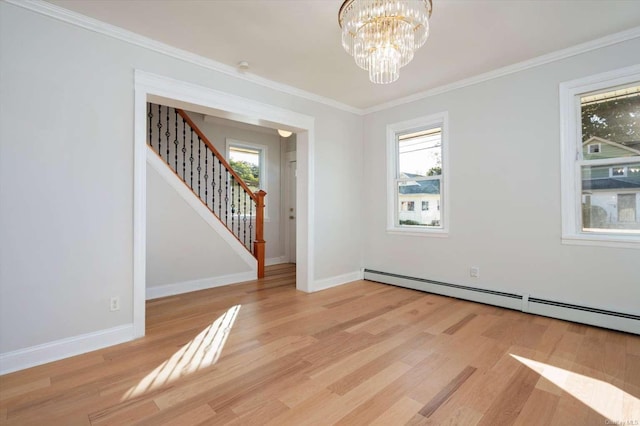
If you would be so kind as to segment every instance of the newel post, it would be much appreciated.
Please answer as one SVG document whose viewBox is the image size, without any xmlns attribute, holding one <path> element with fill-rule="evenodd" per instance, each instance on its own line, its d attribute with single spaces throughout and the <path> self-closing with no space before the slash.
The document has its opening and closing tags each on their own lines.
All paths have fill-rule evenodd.
<svg viewBox="0 0 640 426">
<path fill-rule="evenodd" d="M 257 258 L 258 278 L 263 278 L 265 270 L 265 252 L 264 229 L 264 198 L 267 193 L 260 189 L 255 195 L 257 196 L 256 205 L 256 236 L 254 244 L 254 256 Z"/>
</svg>

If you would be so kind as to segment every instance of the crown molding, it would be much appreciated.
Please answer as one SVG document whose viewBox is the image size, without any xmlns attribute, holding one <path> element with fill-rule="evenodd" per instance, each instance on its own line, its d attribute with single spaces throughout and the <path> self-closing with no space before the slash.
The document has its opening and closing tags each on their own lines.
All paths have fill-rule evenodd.
<svg viewBox="0 0 640 426">
<path fill-rule="evenodd" d="M 42 0 L 0 0 L 19 7 L 105 35 L 218 72 L 268 88 L 322 104 L 361 116 L 377 112 L 487 81 L 608 46 L 640 37 L 640 26 L 543 55 L 445 85 L 363 109 L 354 107 L 332 99 L 249 73 L 240 73 L 236 68 L 166 44 L 118 27 L 57 6 Z"/>
<path fill-rule="evenodd" d="M 166 44 L 124 29 L 98 20 L 41 0 L 1 0 L 8 3 L 58 20 L 135 45 L 218 72 L 274 90 L 322 104 L 358 115 L 363 115 L 363 110 L 334 100 L 281 83 L 248 73 L 241 73 L 234 67 L 219 62 Z"/>
<path fill-rule="evenodd" d="M 564 59 L 594 50 L 640 37 L 640 26 L 631 29 L 616 33 L 567 48 L 553 52 L 520 62 L 500 68 L 481 74 L 449 84 L 438 87 L 377 105 L 363 110 L 364 115 L 370 114 L 437 95 L 483 82 L 543 65 L 552 62 Z"/>
</svg>

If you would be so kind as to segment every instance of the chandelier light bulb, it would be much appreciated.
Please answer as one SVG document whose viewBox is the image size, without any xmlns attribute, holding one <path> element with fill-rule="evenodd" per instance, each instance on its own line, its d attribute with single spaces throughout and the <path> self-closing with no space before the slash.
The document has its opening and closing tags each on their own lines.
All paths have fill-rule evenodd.
<svg viewBox="0 0 640 426">
<path fill-rule="evenodd" d="M 415 51 L 426 42 L 429 32 L 429 20 L 432 10 L 432 0 L 345 0 L 339 11 L 339 24 L 342 30 L 342 44 L 345 50 L 354 57 L 356 64 L 360 67 L 369 71 L 369 77 L 372 82 L 378 84 L 386 84 L 396 81 L 399 77 L 399 70 L 413 59 Z"/>
</svg>

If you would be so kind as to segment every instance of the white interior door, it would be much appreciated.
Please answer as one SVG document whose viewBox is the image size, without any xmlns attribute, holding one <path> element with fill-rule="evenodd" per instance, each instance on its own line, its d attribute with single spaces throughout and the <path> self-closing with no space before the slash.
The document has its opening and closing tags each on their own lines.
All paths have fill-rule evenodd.
<svg viewBox="0 0 640 426">
<path fill-rule="evenodd" d="M 297 214 L 296 205 L 296 192 L 297 184 L 296 186 L 297 161 L 289 161 L 287 170 L 288 188 L 287 222 L 288 232 L 289 256 L 289 262 L 296 263 L 296 218 Z"/>
</svg>

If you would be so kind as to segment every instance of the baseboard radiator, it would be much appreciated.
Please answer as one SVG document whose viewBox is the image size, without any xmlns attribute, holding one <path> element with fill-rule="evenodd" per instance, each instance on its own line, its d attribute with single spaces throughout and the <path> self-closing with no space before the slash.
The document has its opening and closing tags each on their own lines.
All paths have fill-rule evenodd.
<svg viewBox="0 0 640 426">
<path fill-rule="evenodd" d="M 437 294 L 477 302 L 544 316 L 636 334 L 640 334 L 640 315 L 631 314 L 596 308 L 582 306 L 532 297 L 528 294 L 518 294 L 455 284 L 367 269 L 364 269 L 364 279 L 371 281 Z"/>
</svg>

